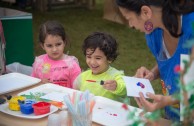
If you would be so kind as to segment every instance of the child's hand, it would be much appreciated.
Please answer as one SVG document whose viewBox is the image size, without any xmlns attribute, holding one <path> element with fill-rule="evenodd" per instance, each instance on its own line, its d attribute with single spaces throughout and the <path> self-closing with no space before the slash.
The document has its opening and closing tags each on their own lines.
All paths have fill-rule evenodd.
<svg viewBox="0 0 194 126">
<path fill-rule="evenodd" d="M 41 80 L 42 85 L 43 84 L 51 82 L 50 81 L 50 79 L 45 78 Z"/>
<path fill-rule="evenodd" d="M 115 91 L 117 87 L 117 82 L 114 80 L 108 80 L 104 81 L 104 84 L 102 85 L 103 87 L 104 88 L 111 91 Z"/>
</svg>

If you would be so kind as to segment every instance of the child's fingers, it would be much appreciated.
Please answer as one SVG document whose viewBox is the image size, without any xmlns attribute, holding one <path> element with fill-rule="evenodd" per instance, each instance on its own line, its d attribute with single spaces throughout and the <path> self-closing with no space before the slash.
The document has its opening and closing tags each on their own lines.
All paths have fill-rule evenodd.
<svg viewBox="0 0 194 126">
<path fill-rule="evenodd" d="M 111 90 L 111 88 L 110 84 L 105 84 L 104 83 L 103 88 L 107 90 Z"/>
<path fill-rule="evenodd" d="M 111 91 L 115 91 L 117 86 L 116 83 L 106 83 L 102 85 L 104 89 L 111 90 Z"/>
<path fill-rule="evenodd" d="M 45 78 L 40 81 L 43 83 L 43 84 L 51 82 L 50 81 L 50 80 Z"/>
<path fill-rule="evenodd" d="M 108 80 L 104 81 L 104 84 L 111 84 L 115 83 L 115 80 Z"/>
</svg>

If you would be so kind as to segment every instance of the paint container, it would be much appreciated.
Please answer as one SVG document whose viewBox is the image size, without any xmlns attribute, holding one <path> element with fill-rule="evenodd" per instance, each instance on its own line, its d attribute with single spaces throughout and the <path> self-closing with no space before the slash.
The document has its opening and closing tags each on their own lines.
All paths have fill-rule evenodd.
<svg viewBox="0 0 194 126">
<path fill-rule="evenodd" d="M 9 101 L 9 109 L 15 111 L 20 111 L 20 106 L 18 102 L 18 100 L 23 101 L 25 100 L 25 97 L 21 96 L 14 96 L 16 97 L 12 97 Z"/>
<path fill-rule="evenodd" d="M 50 108 L 51 104 L 47 102 L 40 102 L 36 103 L 32 105 L 34 109 L 34 113 L 35 115 L 39 115 L 46 114 L 50 112 Z"/>
<path fill-rule="evenodd" d="M 35 111 L 34 110 L 32 106 L 35 102 L 34 100 L 30 100 L 28 99 L 23 102 L 18 103 L 20 104 L 20 111 L 24 114 L 31 114 Z"/>
</svg>

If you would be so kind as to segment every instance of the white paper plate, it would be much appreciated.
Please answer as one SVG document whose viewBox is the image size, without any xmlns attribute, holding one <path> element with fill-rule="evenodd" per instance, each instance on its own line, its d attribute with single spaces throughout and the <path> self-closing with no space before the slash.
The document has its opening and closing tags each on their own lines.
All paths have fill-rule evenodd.
<svg viewBox="0 0 194 126">
<path fill-rule="evenodd" d="M 24 88 L 32 85 L 36 84 L 41 81 L 40 79 L 36 78 L 26 75 L 18 73 L 8 73 L 10 74 L 1 75 L 0 78 L 0 95 L 2 94 L 9 93 L 9 92 Z"/>
<path fill-rule="evenodd" d="M 132 106 L 128 106 L 129 110 L 129 111 L 124 110 L 122 107 L 123 103 L 118 102 L 110 99 L 98 96 L 95 96 L 96 103 L 94 107 L 93 112 L 92 121 L 93 121 L 102 125 L 109 126 L 124 126 L 128 125 L 133 122 L 132 121 L 127 119 L 127 116 L 130 111 L 135 112 L 133 111 L 137 112 L 134 114 L 137 116 L 139 116 L 140 112 L 142 112 L 142 110 L 138 108 L 136 108 Z"/>
<path fill-rule="evenodd" d="M 22 118 L 31 119 L 36 119 L 44 117 L 53 113 L 57 111 L 58 109 L 58 108 L 52 105 L 51 104 L 50 112 L 46 114 L 40 115 L 28 114 L 30 115 L 24 114 L 23 114 L 19 111 L 13 111 L 8 108 L 8 105 L 10 104 L 6 103 L 1 105 L 0 106 L 0 111 L 7 114 L 18 117 Z"/>
<path fill-rule="evenodd" d="M 25 91 L 18 94 L 19 95 L 30 95 L 30 93 L 34 93 L 32 94 L 39 93 L 43 93 L 47 95 L 40 97 L 42 98 L 54 101 L 62 102 L 64 104 L 63 107 L 60 109 L 67 109 L 67 107 L 64 103 L 63 98 L 64 95 L 67 94 L 72 95 L 73 93 L 73 92 L 77 91 L 75 92 L 79 92 L 79 91 L 72 89 L 60 86 L 55 84 L 50 83 L 44 84 L 31 89 Z"/>
</svg>

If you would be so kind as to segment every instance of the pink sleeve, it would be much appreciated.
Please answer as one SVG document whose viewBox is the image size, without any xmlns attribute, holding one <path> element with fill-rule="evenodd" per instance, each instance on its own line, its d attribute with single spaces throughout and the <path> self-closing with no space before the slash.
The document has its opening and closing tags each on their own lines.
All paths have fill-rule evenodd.
<svg viewBox="0 0 194 126">
<path fill-rule="evenodd" d="M 47 54 L 44 54 L 36 57 L 32 66 L 32 72 L 31 76 L 33 77 L 40 78 L 39 76 L 40 74 L 38 69 L 37 69 L 42 63 L 43 62 L 46 55 Z"/>
<path fill-rule="evenodd" d="M 45 55 L 39 55 L 41 56 L 36 57 L 32 66 L 33 66 L 33 68 L 31 76 L 36 77 L 38 77 L 39 79 L 38 75 L 37 71 L 38 73 L 37 69 L 42 61 Z"/>
<path fill-rule="evenodd" d="M 74 61 L 73 66 L 71 69 L 70 77 L 71 83 L 71 87 L 73 87 L 73 83 L 77 76 L 81 73 L 81 69 L 79 65 L 75 62 Z"/>
</svg>

